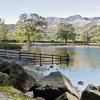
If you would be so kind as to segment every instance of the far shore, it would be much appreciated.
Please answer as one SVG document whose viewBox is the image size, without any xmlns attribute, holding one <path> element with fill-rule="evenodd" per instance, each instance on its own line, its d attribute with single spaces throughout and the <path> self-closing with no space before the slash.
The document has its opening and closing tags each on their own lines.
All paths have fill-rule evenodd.
<svg viewBox="0 0 100 100">
<path fill-rule="evenodd" d="M 77 44 L 73 45 L 75 44 L 60 44 L 56 43 L 58 44 L 54 43 L 37 43 L 33 44 L 33 48 L 35 44 L 35 46 L 48 46 L 61 47 L 66 47 L 71 48 L 76 47 L 80 48 L 78 47 L 88 48 L 86 47 L 91 48 L 100 48 L 100 45 L 95 45 L 91 44 L 87 45 Z"/>
</svg>

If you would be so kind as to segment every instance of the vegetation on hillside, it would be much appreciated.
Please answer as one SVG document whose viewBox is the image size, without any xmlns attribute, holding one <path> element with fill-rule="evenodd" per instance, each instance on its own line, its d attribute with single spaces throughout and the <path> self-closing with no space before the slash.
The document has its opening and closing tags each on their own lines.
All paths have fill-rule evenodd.
<svg viewBox="0 0 100 100">
<path fill-rule="evenodd" d="M 7 27 L 7 25 L 6 25 L 4 20 L 2 19 L 0 19 L 0 41 L 14 42 L 18 41 L 16 42 L 26 42 L 30 44 L 32 42 L 36 41 L 40 42 L 42 41 L 47 42 L 45 41 L 50 42 L 54 42 L 55 44 L 55 41 L 60 42 L 64 42 L 68 43 L 66 42 L 79 43 L 87 43 L 85 44 L 95 43 L 100 44 L 100 25 L 92 25 L 85 28 L 84 27 L 84 32 L 83 30 L 78 33 L 76 30 L 75 25 L 74 26 L 71 24 L 60 24 L 53 27 L 55 28 L 50 27 L 50 29 L 46 28 L 48 27 L 47 24 L 46 19 L 44 17 L 37 15 L 39 14 L 30 13 L 29 15 L 24 13 L 19 16 L 19 19 L 14 28 L 16 28 L 12 31 L 14 32 L 10 32 Z"/>
</svg>

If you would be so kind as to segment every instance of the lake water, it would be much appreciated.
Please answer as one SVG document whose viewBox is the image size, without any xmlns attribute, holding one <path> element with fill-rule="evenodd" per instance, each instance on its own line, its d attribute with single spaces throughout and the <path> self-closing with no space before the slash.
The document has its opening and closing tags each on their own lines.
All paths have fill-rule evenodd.
<svg viewBox="0 0 100 100">
<path fill-rule="evenodd" d="M 96 47 L 95 48 L 89 47 L 67 47 L 51 46 L 35 46 L 32 48 L 32 52 L 37 53 L 53 54 L 62 55 L 66 55 L 66 53 L 69 53 L 70 57 L 71 55 L 71 60 L 68 65 L 64 64 L 66 65 L 54 65 L 54 68 L 49 68 L 49 66 L 51 65 L 42 65 L 44 66 L 50 70 L 43 70 L 40 72 L 44 74 L 42 75 L 47 75 L 52 72 L 56 71 L 60 71 L 71 80 L 72 84 L 77 87 L 81 91 L 89 84 L 91 84 L 100 85 L 100 48 Z M 84 83 L 84 85 L 78 85 L 78 81 L 83 81 Z"/>
</svg>

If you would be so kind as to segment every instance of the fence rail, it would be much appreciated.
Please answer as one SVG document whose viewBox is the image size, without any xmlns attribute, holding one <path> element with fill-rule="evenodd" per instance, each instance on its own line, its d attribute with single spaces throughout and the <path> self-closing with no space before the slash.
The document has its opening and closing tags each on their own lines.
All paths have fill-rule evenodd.
<svg viewBox="0 0 100 100">
<path fill-rule="evenodd" d="M 70 58 L 68 54 L 66 56 L 56 55 L 42 54 L 32 53 L 24 52 L 20 50 L 12 50 L 0 49 L 0 57 L 4 57 L 13 58 L 20 60 L 25 60 L 25 59 L 33 61 L 35 63 L 36 63 L 40 64 L 40 66 L 43 64 L 53 64 L 51 65 L 56 64 L 60 64 L 64 63 L 67 64 L 70 60 Z"/>
</svg>

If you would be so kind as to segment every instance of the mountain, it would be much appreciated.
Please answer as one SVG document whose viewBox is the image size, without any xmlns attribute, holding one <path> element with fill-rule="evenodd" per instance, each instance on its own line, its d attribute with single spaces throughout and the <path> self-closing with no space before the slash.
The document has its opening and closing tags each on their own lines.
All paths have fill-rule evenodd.
<svg viewBox="0 0 100 100">
<path fill-rule="evenodd" d="M 46 32 L 48 33 L 48 35 L 54 34 L 55 33 L 57 29 L 57 25 L 61 23 L 69 23 L 73 25 L 75 29 L 76 34 L 77 33 L 81 33 L 88 28 L 94 25 L 100 25 L 100 17 L 90 17 L 92 18 L 83 17 L 79 15 L 73 15 L 75 16 L 70 16 L 66 18 L 52 17 L 47 17 L 46 20 L 48 24 L 48 28 Z M 13 32 L 15 29 L 15 25 L 13 24 L 6 24 L 6 25 L 8 32 L 9 33 Z"/>
<path fill-rule="evenodd" d="M 51 27 L 55 26 L 61 23 L 68 23 L 73 25 L 75 29 L 76 32 L 79 33 L 83 32 L 83 31 L 89 27 L 93 26 L 94 25 L 100 25 L 100 17 L 90 17 L 92 18 L 83 17 L 79 15 L 75 15 L 73 16 L 72 16 L 65 18 L 54 17 L 50 17 L 46 18 L 46 19 L 48 23 L 48 29 L 49 31 L 51 29 L 52 31 Z M 50 26 L 50 29 L 49 28 Z M 53 29 L 54 31 L 54 28 Z"/>
<path fill-rule="evenodd" d="M 92 23 L 93 23 L 97 24 L 95 23 L 100 24 L 100 17 L 93 17 L 91 18 L 83 17 L 79 15 L 73 15 L 75 16 L 71 16 L 66 18 L 52 17 L 47 17 L 46 19 L 48 23 L 48 25 L 51 25 L 63 23 L 70 23 L 74 25 L 78 25 L 78 26 L 82 27 L 87 24 Z"/>
</svg>

